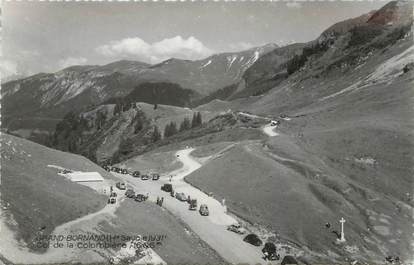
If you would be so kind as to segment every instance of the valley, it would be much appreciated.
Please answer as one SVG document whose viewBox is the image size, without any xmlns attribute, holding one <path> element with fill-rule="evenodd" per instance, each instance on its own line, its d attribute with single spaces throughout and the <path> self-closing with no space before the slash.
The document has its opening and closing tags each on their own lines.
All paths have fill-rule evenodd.
<svg viewBox="0 0 414 265">
<path fill-rule="evenodd" d="M 414 124 L 412 103 L 414 98 L 413 8 L 411 1 L 398 0 L 385 3 L 383 7 L 337 23 L 327 28 L 313 40 L 281 46 L 269 44 L 237 52 L 219 53 L 200 59 L 190 60 L 173 58 L 153 64 L 129 60 L 120 60 L 104 65 L 74 65 L 54 73 L 41 73 L 2 84 L 0 251 L 0 264 L 150 264 L 287 264 L 289 260 L 298 264 L 410 264 L 414 262 L 413 228 L 414 191 Z M 104 239 L 87 243 L 117 243 L 110 247 L 54 247 L 44 237 L 59 235 L 66 237 L 73 235 L 128 235 L 112 240 Z M 161 242 L 150 242 L 156 237 L 162 238 Z"/>
</svg>

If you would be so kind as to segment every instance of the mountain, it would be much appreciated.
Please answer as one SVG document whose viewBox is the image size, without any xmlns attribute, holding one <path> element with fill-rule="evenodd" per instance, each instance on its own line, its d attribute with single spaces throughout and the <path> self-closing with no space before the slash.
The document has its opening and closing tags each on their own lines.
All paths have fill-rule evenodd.
<svg viewBox="0 0 414 265">
<path fill-rule="evenodd" d="M 188 181 L 203 190 L 214 193 L 218 198 L 225 198 L 233 212 L 252 223 L 258 223 L 279 236 L 278 240 L 285 240 L 301 246 L 302 250 L 321 254 L 308 260 L 321 263 L 344 262 L 352 260 L 380 263 L 387 255 L 395 255 L 407 262 L 411 260 L 410 237 L 414 203 L 412 189 L 414 138 L 411 107 L 414 97 L 413 89 L 414 81 L 412 69 L 414 58 L 412 23 L 413 6 L 410 1 L 393 1 L 378 10 L 354 19 L 341 22 L 328 29 L 314 41 L 292 47 L 296 55 L 288 59 L 278 57 L 277 52 L 285 47 L 276 49 L 260 58 L 244 75 L 245 90 L 258 91 L 265 86 L 266 92 L 261 95 L 210 103 L 200 107 L 205 110 L 215 108 L 238 110 L 279 120 L 280 124 L 275 130 L 280 134 L 260 142 L 240 142 L 188 177 Z M 346 243 L 342 245 L 335 242 L 337 236 L 332 232 L 339 231 L 338 221 L 342 216 L 347 220 L 345 226 Z M 282 79 L 272 80 L 281 72 L 285 73 Z M 324 226 L 327 222 L 334 225 L 330 230 Z"/>
<path fill-rule="evenodd" d="M 240 52 L 217 54 L 202 60 L 192 61 L 176 59 L 170 59 L 159 64 L 153 65 L 132 61 L 120 61 L 101 66 L 73 66 L 51 74 L 43 73 L 3 84 L 2 93 L 2 114 L 3 126 L 12 131 L 19 130 L 20 135 L 30 134 L 35 128 L 39 131 L 50 131 L 63 116 L 71 110 L 85 110 L 88 106 L 98 105 L 114 98 L 128 97 L 135 88 L 136 101 L 141 101 L 153 103 L 161 96 L 167 100 L 158 103 L 183 106 L 190 105 L 194 101 L 222 88 L 239 82 L 245 70 L 249 68 L 258 58 L 277 46 L 273 44 Z M 179 93 L 187 95 L 180 102 L 169 100 Z M 176 90 L 170 90 L 172 86 Z"/>
<path fill-rule="evenodd" d="M 414 50 L 412 44 L 412 7 L 410 2 L 389 2 L 385 7 L 354 19 L 341 22 L 329 28 L 313 41 L 277 48 L 258 59 L 244 74 L 238 84 L 226 87 L 212 97 L 194 110 L 214 113 L 218 115 L 200 126 L 159 141 L 144 150 L 158 155 L 189 146 L 196 148 L 195 155 L 204 165 L 186 178 L 189 183 L 221 200 L 226 199 L 229 211 L 274 236 L 277 243 L 282 242 L 299 249 L 305 263 L 343 263 L 353 261 L 381 263 L 387 255 L 399 256 L 404 262 L 411 259 L 412 210 L 414 206 L 412 190 L 414 136 L 412 118 Z M 279 134 L 271 137 L 263 133 L 262 127 L 270 118 L 281 122 L 273 130 Z M 336 242 L 341 217 L 345 217 L 345 243 Z M 327 229 L 326 223 L 333 225 Z"/>
<path fill-rule="evenodd" d="M 229 211 L 243 220 L 243 224 L 268 240 L 284 245 L 306 264 L 319 263 L 382 263 L 387 255 L 398 256 L 403 263 L 412 260 L 411 247 L 414 200 L 412 189 L 414 170 L 412 166 L 414 154 L 412 111 L 414 77 L 413 73 L 414 57 L 412 23 L 413 6 L 409 1 L 392 1 L 382 8 L 359 17 L 340 22 L 328 28 L 312 41 L 273 48 L 258 58 L 232 82 L 211 70 L 223 86 L 202 92 L 185 86 L 180 79 L 196 68 L 186 68 L 193 64 L 207 69 L 217 57 L 194 62 L 173 59 L 154 66 L 143 66 L 143 72 L 157 71 L 175 79 L 172 84 L 158 78 L 158 83 L 168 84 L 170 89 L 201 105 L 191 110 L 172 96 L 177 106 L 137 103 L 141 97 L 148 98 L 148 91 L 164 91 L 152 88 L 153 83 L 148 80 L 140 84 L 145 93 L 128 89 L 114 97 L 108 97 L 102 104 L 69 114 L 59 123 L 52 137 L 56 148 L 82 153 L 100 162 L 144 161 L 156 169 L 158 162 L 168 158 L 167 166 L 172 166 L 171 154 L 181 149 L 196 148 L 192 155 L 203 165 L 186 177 L 186 181 L 220 201 L 225 198 Z M 202 124 L 190 125 L 168 137 L 159 132 L 172 122 L 178 125 L 186 118 L 196 117 L 195 112 L 202 112 Z M 227 60 L 225 55 L 217 65 L 221 69 L 232 68 L 237 59 Z M 338 220 L 345 217 L 345 242 L 337 242 L 340 229 Z M 269 126 L 270 119 L 279 121 L 278 126 Z M 155 156 L 159 158 L 156 162 L 147 160 Z"/>
</svg>

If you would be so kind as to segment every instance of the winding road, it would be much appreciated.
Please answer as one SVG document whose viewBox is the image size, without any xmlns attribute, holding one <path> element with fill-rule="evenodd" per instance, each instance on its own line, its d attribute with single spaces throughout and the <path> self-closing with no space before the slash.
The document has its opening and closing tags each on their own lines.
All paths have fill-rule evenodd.
<svg viewBox="0 0 414 265">
<path fill-rule="evenodd" d="M 184 181 L 184 177 L 200 168 L 201 164 L 191 157 L 190 154 L 194 149 L 190 148 L 181 150 L 176 153 L 177 159 L 184 165 L 179 169 L 174 171 L 164 176 L 158 181 L 148 180 L 144 181 L 139 178 L 134 178 L 128 175 L 113 173 L 116 176 L 122 179 L 137 192 L 144 193 L 149 193 L 149 200 L 155 202 L 158 197 L 164 197 L 164 201 L 163 206 L 173 214 L 187 224 L 198 236 L 215 250 L 227 261 L 234 264 L 243 263 L 254 264 L 265 263 L 262 257 L 261 248 L 249 244 L 243 241 L 243 236 L 226 230 L 228 224 L 236 223 L 235 219 L 226 213 L 226 209 L 216 200 L 203 192 Z M 207 204 L 210 212 L 209 217 L 202 216 L 196 211 L 192 211 L 188 210 L 188 204 L 171 197 L 169 193 L 163 192 L 160 188 L 164 183 L 171 183 L 173 187 L 176 192 L 183 192 L 193 198 L 197 198 L 198 204 Z M 169 175 L 174 175 L 171 182 L 169 180 Z"/>
<path fill-rule="evenodd" d="M 271 124 L 276 121 L 270 120 L 270 122 L 263 127 L 262 126 L 262 131 L 267 135 L 270 137 L 278 136 L 279 134 L 273 130 L 276 128 L 276 126 L 272 126 Z M 248 113 L 243 112 L 239 112 L 239 114 L 247 117 L 259 119 L 269 120 L 269 118 L 268 117 L 260 116 Z"/>
</svg>

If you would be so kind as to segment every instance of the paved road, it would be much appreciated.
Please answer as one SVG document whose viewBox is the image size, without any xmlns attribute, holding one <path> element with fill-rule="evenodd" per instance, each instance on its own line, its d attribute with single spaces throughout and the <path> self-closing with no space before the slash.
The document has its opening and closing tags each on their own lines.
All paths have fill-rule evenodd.
<svg viewBox="0 0 414 265">
<path fill-rule="evenodd" d="M 150 180 L 144 181 L 138 178 L 134 178 L 128 175 L 113 174 L 122 179 L 137 192 L 145 193 L 149 192 L 149 200 L 155 202 L 158 197 L 164 197 L 164 207 L 187 224 L 197 235 L 214 249 L 227 261 L 234 264 L 239 263 L 247 263 L 252 264 L 265 263 L 262 257 L 261 248 L 253 246 L 243 241 L 243 236 L 234 233 L 226 230 L 226 226 L 237 221 L 225 212 L 225 208 L 218 201 L 187 183 L 183 179 L 187 175 L 201 167 L 202 166 L 189 155 L 195 149 L 186 149 L 176 152 L 177 158 L 183 163 L 183 167 L 164 176 L 158 181 L 154 181 Z M 161 191 L 160 187 L 165 183 L 170 183 L 172 184 L 175 191 L 182 192 L 194 198 L 197 198 L 198 204 L 207 204 L 210 211 L 210 216 L 206 217 L 202 216 L 196 211 L 189 211 L 187 202 L 181 202 L 169 195 L 171 194 Z M 171 182 L 169 180 L 169 175 L 174 175 Z"/>
</svg>

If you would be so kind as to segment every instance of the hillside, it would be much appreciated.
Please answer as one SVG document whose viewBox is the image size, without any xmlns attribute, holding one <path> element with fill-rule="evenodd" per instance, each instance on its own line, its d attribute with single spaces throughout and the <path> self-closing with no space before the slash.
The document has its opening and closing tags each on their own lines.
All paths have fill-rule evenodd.
<svg viewBox="0 0 414 265">
<path fill-rule="evenodd" d="M 34 248 L 34 239 L 39 235 L 49 235 L 57 226 L 101 209 L 106 205 L 106 196 L 101 195 L 89 188 L 69 181 L 62 176 L 58 176 L 56 168 L 47 167 L 49 164 L 82 171 L 97 171 L 104 175 L 108 175 L 105 171 L 84 157 L 47 148 L 26 140 L 2 133 L 1 138 L 1 196 L 3 211 L 10 217 L 8 221 L 17 232 L 18 240 L 24 240 L 29 248 Z"/>
<path fill-rule="evenodd" d="M 2 85 L 2 126 L 25 137 L 36 129 L 41 133 L 53 131 L 54 127 L 64 115 L 73 110 L 84 110 L 92 105 L 99 105 L 115 98 L 134 96 L 137 102 L 156 103 L 180 106 L 190 106 L 194 100 L 198 100 L 220 89 L 239 82 L 243 74 L 252 64 L 269 51 L 276 47 L 273 43 L 265 46 L 234 53 L 223 53 L 214 55 L 202 60 L 192 61 L 176 59 L 170 59 L 156 65 L 149 65 L 144 63 L 131 61 L 120 61 L 102 66 L 73 66 L 54 73 L 42 73 L 22 79 L 9 82 Z"/>
<path fill-rule="evenodd" d="M 0 249 L 0 262 L 15 264 L 63 264 L 75 262 L 101 264 L 108 264 L 109 258 L 114 256 L 120 249 L 112 247 L 99 250 L 92 247 L 88 248 L 67 248 L 65 243 L 63 248 L 48 247 L 39 247 L 38 243 L 47 243 L 47 239 L 39 239 L 39 235 L 45 238 L 52 233 L 59 236 L 95 234 L 102 235 L 162 235 L 164 238 L 161 243 L 152 248 L 161 258 L 171 264 L 181 264 L 195 261 L 200 264 L 223 264 L 223 259 L 207 245 L 182 222 L 166 211 L 152 203 L 138 203 L 131 200 L 124 200 L 122 192 L 116 189 L 118 201 L 115 205 L 107 204 L 107 196 L 101 195 L 88 187 L 72 182 L 61 176 L 57 175 L 57 169 L 47 165 L 64 167 L 72 170 L 89 171 L 96 171 L 102 174 L 107 181 L 113 185 L 116 177 L 81 156 L 50 149 L 32 142 L 6 134 L 2 134 L 1 143 L 2 147 L 1 152 L 2 167 L 1 172 Z M 141 220 L 137 225 L 136 220 Z"/>
<path fill-rule="evenodd" d="M 152 207 L 142 207 L 153 216 L 163 216 L 154 222 L 145 217 L 146 223 L 138 227 L 136 220 L 126 219 L 129 211 L 141 218 L 142 212 L 134 211 L 133 204 L 126 202 L 113 219 L 102 219 L 100 231 L 154 231 L 151 225 L 158 226 L 163 231 L 169 226 L 174 233 L 169 240 L 183 243 L 177 251 L 170 245 L 158 251 L 181 263 L 177 253 L 187 253 L 193 244 L 197 244 L 195 255 L 201 255 L 205 246 L 203 240 L 224 258 L 238 261 L 236 252 L 247 247 L 242 256 L 256 260 L 261 254 L 259 248 L 250 249 L 241 236 L 225 230 L 227 225 L 237 219 L 251 232 L 257 233 L 264 241 L 271 241 L 288 249 L 278 248 L 279 253 L 291 253 L 303 263 L 382 264 L 387 256 L 397 256 L 404 265 L 412 260 L 412 243 L 414 198 L 413 189 L 414 128 L 413 115 L 414 89 L 413 6 L 409 0 L 387 2 L 383 8 L 331 25 L 314 40 L 281 47 L 270 45 L 234 54 L 220 54 L 198 61 L 171 59 L 156 65 L 149 65 L 128 61 L 117 62 L 106 66 L 77 66 L 62 71 L 73 72 L 74 79 L 69 82 L 70 86 L 80 84 L 75 79 L 100 71 L 106 71 L 100 78 L 108 78 L 112 84 L 95 93 L 101 98 L 93 98 L 96 83 L 67 101 L 60 93 L 77 91 L 56 83 L 31 97 L 28 89 L 51 77 L 47 73 L 7 83 L 4 99 L 13 104 L 22 99 L 26 106 L 20 110 L 6 104 L 6 118 L 33 117 L 34 123 L 39 112 L 54 119 L 49 125 L 56 124 L 55 132 L 44 137 L 49 144 L 58 149 L 81 154 L 101 164 L 110 164 L 147 173 L 161 173 L 159 182 L 113 173 L 113 178 L 119 178 L 138 189 L 146 189 L 154 196 L 164 196 L 159 183 L 172 183 L 188 195 L 203 199 L 212 211 L 208 217 L 189 213 L 187 206 L 169 197 L 163 213 Z M 207 247 L 206 255 L 200 257 L 200 262 L 221 262 L 219 255 Z M 19 165 L 27 172 L 34 172 L 22 162 L 10 162 L 10 175 L 17 174 Z M 345 242 L 338 242 L 340 227 L 338 220 L 345 218 Z M 194 229 L 189 239 L 183 233 L 181 221 Z M 53 99 L 43 107 L 39 103 L 42 98 Z M 235 252 L 221 253 L 236 245 L 240 247 Z M 20 202 L 14 190 L 9 196 Z M 28 82 L 21 90 L 18 82 Z M 10 153 L 16 153 L 12 146 L 7 148 Z M 73 112 L 68 112 L 74 106 L 79 107 Z M 28 123 L 31 130 L 38 127 Z M 224 198 L 229 214 L 224 209 Z"/>
<path fill-rule="evenodd" d="M 119 161 L 121 156 L 127 156 L 132 152 L 143 152 L 147 147 L 152 145 L 157 141 L 164 137 L 165 129 L 168 124 L 174 123 L 178 131 L 185 118 L 189 121 L 189 126 L 191 127 L 192 116 L 197 112 L 187 108 L 158 104 L 155 110 L 153 105 L 140 102 L 118 102 L 115 104 L 104 104 L 81 113 L 70 113 L 66 115 L 62 121 L 58 123 L 54 134 L 47 139 L 47 143 L 57 149 L 82 154 L 91 159 L 101 164 L 106 164 L 113 160 Z M 215 111 L 196 111 L 202 116 L 202 121 L 207 122 L 221 112 Z M 154 135 L 155 131 L 159 132 L 159 136 Z"/>
<path fill-rule="evenodd" d="M 232 212 L 255 224 L 262 226 L 278 235 L 278 240 L 291 242 L 307 252 L 311 261 L 332 261 L 345 262 L 345 258 L 375 262 L 381 262 L 388 255 L 395 255 L 406 261 L 411 259 L 410 240 L 412 219 L 411 212 L 414 205 L 412 192 L 413 154 L 414 147 L 411 103 L 414 99 L 412 65 L 414 61 L 412 45 L 412 7 L 408 2 L 400 1 L 387 4 L 383 9 L 333 26 L 315 41 L 286 48 L 298 53 L 296 58 L 284 59 L 278 68 L 277 49 L 258 60 L 244 75 L 248 81 L 244 91 L 258 91 L 265 86 L 268 91 L 259 96 L 212 101 L 197 108 L 201 110 L 240 110 L 280 120 L 281 124 L 276 128 L 280 135 L 256 142 L 246 142 L 239 139 L 240 143 L 215 159 L 199 158 L 207 163 L 203 167 L 187 177 L 187 181 L 206 192 L 212 192 L 220 199 L 225 198 Z M 342 215 L 346 219 L 347 243 L 343 245 L 334 244 L 338 227 L 337 222 Z M 267 86 L 267 82 L 280 71 L 285 71 L 285 77 Z M 199 146 L 194 139 L 191 145 L 208 149 L 205 142 Z M 325 228 L 326 221 L 334 225 L 330 230 Z M 204 157 L 210 154 L 199 152 L 197 156 Z M 381 16 L 386 18 L 376 22 Z M 159 150 L 169 150 L 165 147 Z"/>
<path fill-rule="evenodd" d="M 319 46 L 312 42 L 304 47 L 297 57 L 302 60 L 287 77 L 262 96 L 245 99 L 242 106 L 235 101 L 221 102 L 219 107 L 243 110 L 256 114 L 278 118 L 281 122 L 277 129 L 281 135 L 259 144 L 253 144 L 229 151 L 218 160 L 211 161 L 200 171 L 190 176 L 187 180 L 204 190 L 214 192 L 228 201 L 235 212 L 248 220 L 262 224 L 279 234 L 283 240 L 290 240 L 313 251 L 322 252 L 325 258 L 342 261 L 344 256 L 379 262 L 391 252 L 405 260 L 410 260 L 409 237 L 413 220 L 409 213 L 414 205 L 412 196 L 413 154 L 414 147 L 411 103 L 413 99 L 413 76 L 410 66 L 414 61 L 412 45 L 412 7 L 409 2 L 398 1 L 390 3 L 378 11 L 350 22 L 357 23 L 351 26 L 337 25 L 332 29 L 339 29 L 325 46 Z M 349 219 L 346 224 L 348 231 L 348 249 L 332 245 L 336 236 L 325 229 L 324 222 L 334 223 L 342 216 Z M 255 69 L 255 75 L 260 77 L 260 68 L 264 76 L 271 76 L 272 57 L 276 50 L 262 58 L 246 72 L 246 77 Z M 258 78 L 250 89 L 255 90 L 268 81 Z M 347 251 L 354 246 L 359 248 L 354 254 Z M 284 113 L 289 119 L 279 118 Z M 261 63 L 269 60 L 268 67 Z M 268 201 L 276 202 L 269 205 Z"/>
</svg>

